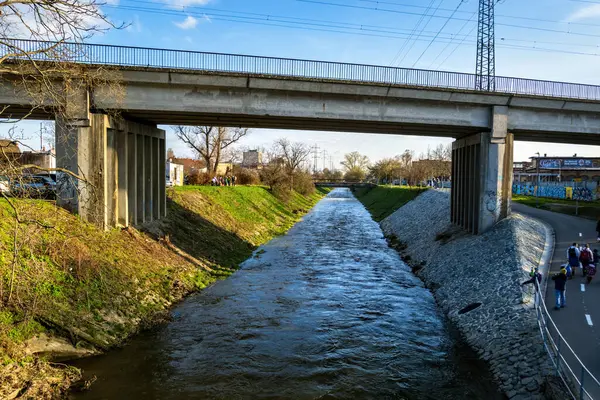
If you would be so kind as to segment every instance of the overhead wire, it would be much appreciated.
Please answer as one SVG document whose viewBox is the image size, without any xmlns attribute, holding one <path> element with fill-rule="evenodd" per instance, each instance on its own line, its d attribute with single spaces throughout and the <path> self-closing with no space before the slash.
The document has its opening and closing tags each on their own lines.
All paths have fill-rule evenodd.
<svg viewBox="0 0 600 400">
<path fill-rule="evenodd" d="M 427 69 L 431 69 L 433 66 L 442 55 L 452 44 L 448 43 L 438 54 L 433 60 Z M 474 25 L 471 30 L 455 48 L 450 54 L 450 55 L 454 54 L 459 45 L 463 43 L 473 32 L 477 27 L 477 25 Z M 468 26 L 470 22 L 472 22 L 477 13 L 473 12 L 470 20 L 465 22 L 461 27 L 457 33 L 459 34 Z M 444 63 L 448 58 L 447 56 L 441 64 L 445 64 Z"/>
<path fill-rule="evenodd" d="M 295 0 L 299 2 L 334 6 L 346 8 L 350 8 L 367 10 L 410 15 L 420 15 L 420 13 L 388 9 L 368 7 L 362 6 L 343 4 L 328 1 L 316 0 Z M 522 25 L 495 22 L 497 26 L 502 26 L 539 31 L 555 33 L 560 33 L 586 37 L 600 37 L 600 34 L 593 34 L 545 28 Z M 467 21 L 467 18 L 453 17 L 452 20 L 463 21 Z M 434 16 L 434 18 L 446 18 L 446 16 Z"/>
<path fill-rule="evenodd" d="M 407 33 L 387 32 L 385 30 L 369 29 L 365 29 L 363 24 L 358 28 L 347 28 L 339 25 L 345 24 L 350 25 L 354 24 L 341 23 L 328 25 L 324 23 L 319 24 L 313 23 L 304 23 L 284 20 L 285 18 L 303 20 L 309 20 L 300 18 L 288 17 L 281 17 L 281 20 L 268 15 L 253 13 L 244 13 L 256 15 L 256 17 L 240 16 L 233 15 L 225 16 L 220 16 L 213 13 L 171 10 L 160 8 L 129 6 L 122 4 L 114 5 L 105 5 L 104 7 L 150 13 L 155 14 L 182 16 L 191 15 L 202 16 L 207 16 L 211 19 L 216 20 L 266 26 L 272 26 L 295 29 L 336 33 L 375 37 L 379 37 L 396 39 L 406 37 Z M 544 47 L 503 44 L 497 47 L 524 50 L 528 49 L 536 51 L 593 56 L 600 56 L 596 53 L 588 53 L 570 50 L 553 49 Z M 438 43 L 451 44 L 456 44 L 457 48 L 464 45 L 466 40 L 470 37 L 470 33 L 466 35 L 454 35 L 457 37 L 445 37 L 438 39 Z M 413 39 L 417 41 L 429 41 L 430 35 L 421 35 Z M 524 40 L 509 39 L 515 41 L 528 42 Z M 228 11 L 227 14 L 235 14 Z M 565 43 L 565 45 L 573 45 L 571 44 Z"/>
<path fill-rule="evenodd" d="M 427 46 L 423 51 L 421 54 L 413 64 L 412 67 L 414 68 L 417 64 L 422 58 L 442 32 L 450 21 L 451 19 L 456 13 L 462 5 L 463 4 L 465 0 L 459 0 L 459 3 L 453 13 L 449 16 L 436 35 L 431 40 Z"/>
<path fill-rule="evenodd" d="M 393 66 L 400 56 L 405 49 L 408 44 L 408 42 L 416 31 L 425 17 L 425 15 L 431 8 L 435 2 L 437 0 L 431 0 L 425 11 L 425 12 L 420 18 L 413 28 L 411 32 L 411 34 L 408 39 L 404 41 L 402 46 L 398 51 L 390 63 L 390 66 Z"/>
<path fill-rule="evenodd" d="M 433 17 L 439 10 L 444 0 L 440 0 L 436 8 L 429 16 L 429 18 L 419 33 L 420 34 L 427 28 Z M 411 50 L 414 48 L 416 41 L 411 41 L 410 46 L 398 63 L 398 65 L 402 65 L 407 56 L 409 55 Z"/>
</svg>

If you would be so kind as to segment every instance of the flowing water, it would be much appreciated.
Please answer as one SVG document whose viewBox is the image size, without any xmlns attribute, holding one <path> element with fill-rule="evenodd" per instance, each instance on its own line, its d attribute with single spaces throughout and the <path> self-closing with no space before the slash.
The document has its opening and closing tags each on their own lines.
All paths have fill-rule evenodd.
<svg viewBox="0 0 600 400">
<path fill-rule="evenodd" d="M 78 361 L 76 365 L 84 369 L 86 376 L 98 376 L 90 391 L 74 394 L 75 399 L 430 399 L 501 399 L 486 370 L 464 346 L 457 342 L 438 312 L 432 295 L 386 243 L 379 226 L 347 189 L 336 189 L 285 235 L 266 244 L 231 277 L 189 298 L 173 310 L 173 322 L 137 336 L 125 347 L 105 355 Z"/>
</svg>

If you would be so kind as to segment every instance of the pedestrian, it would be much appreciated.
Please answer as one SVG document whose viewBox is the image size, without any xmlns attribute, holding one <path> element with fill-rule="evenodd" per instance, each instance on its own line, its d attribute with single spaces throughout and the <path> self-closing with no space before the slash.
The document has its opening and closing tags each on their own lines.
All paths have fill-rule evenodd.
<svg viewBox="0 0 600 400">
<path fill-rule="evenodd" d="M 593 254 L 590 248 L 589 249 L 589 244 L 585 244 L 585 246 L 581 249 L 580 253 L 579 260 L 581 263 L 583 271 L 583 277 L 587 273 L 587 269 L 589 265 L 593 262 Z"/>
<path fill-rule="evenodd" d="M 572 277 L 576 272 L 576 268 L 579 267 L 580 263 L 579 259 L 580 255 L 580 251 L 577 245 L 577 243 L 573 243 L 573 245 L 569 247 L 567 251 L 568 263 L 569 265 L 572 269 Z"/>
<path fill-rule="evenodd" d="M 597 268 L 600 264 L 600 254 L 598 253 L 598 249 L 594 249 L 593 252 L 593 263 Z"/>
<path fill-rule="evenodd" d="M 555 291 L 556 301 L 555 310 L 559 310 L 562 308 L 566 307 L 566 281 L 567 283 L 566 268 L 561 268 L 560 272 L 552 276 L 552 280 L 554 280 L 555 284 Z"/>
<path fill-rule="evenodd" d="M 529 284 L 534 284 L 537 290 L 539 284 L 541 284 L 542 279 L 542 275 L 539 271 L 538 267 L 536 267 L 530 271 L 530 279 L 522 283 L 521 286 L 523 286 Z"/>
<path fill-rule="evenodd" d="M 597 223 L 596 229 L 597 233 L 597 240 L 600 244 L 600 218 Z"/>
</svg>

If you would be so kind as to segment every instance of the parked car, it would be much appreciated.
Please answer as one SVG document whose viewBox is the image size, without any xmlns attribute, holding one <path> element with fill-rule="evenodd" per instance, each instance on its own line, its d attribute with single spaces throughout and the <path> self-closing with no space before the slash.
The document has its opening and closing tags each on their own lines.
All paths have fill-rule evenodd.
<svg viewBox="0 0 600 400">
<path fill-rule="evenodd" d="M 166 180 L 166 188 L 168 188 L 173 187 L 173 183 L 168 177 Z"/>
<path fill-rule="evenodd" d="M 10 193 L 10 182 L 9 178 L 4 176 L 0 176 L 0 193 L 2 193 L 6 194 Z"/>
<path fill-rule="evenodd" d="M 51 177 L 39 175 L 25 175 L 20 178 L 13 180 L 10 190 L 13 195 L 22 197 L 39 198 L 56 198 L 56 182 Z"/>
</svg>

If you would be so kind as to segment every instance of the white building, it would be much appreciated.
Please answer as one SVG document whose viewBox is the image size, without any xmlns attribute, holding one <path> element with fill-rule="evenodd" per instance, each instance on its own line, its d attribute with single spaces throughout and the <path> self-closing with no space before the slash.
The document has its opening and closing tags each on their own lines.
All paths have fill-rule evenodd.
<svg viewBox="0 0 600 400">
<path fill-rule="evenodd" d="M 167 186 L 183 186 L 184 180 L 184 165 L 174 163 L 169 159 L 166 164 L 166 169 L 167 177 L 166 175 Z"/>
</svg>

